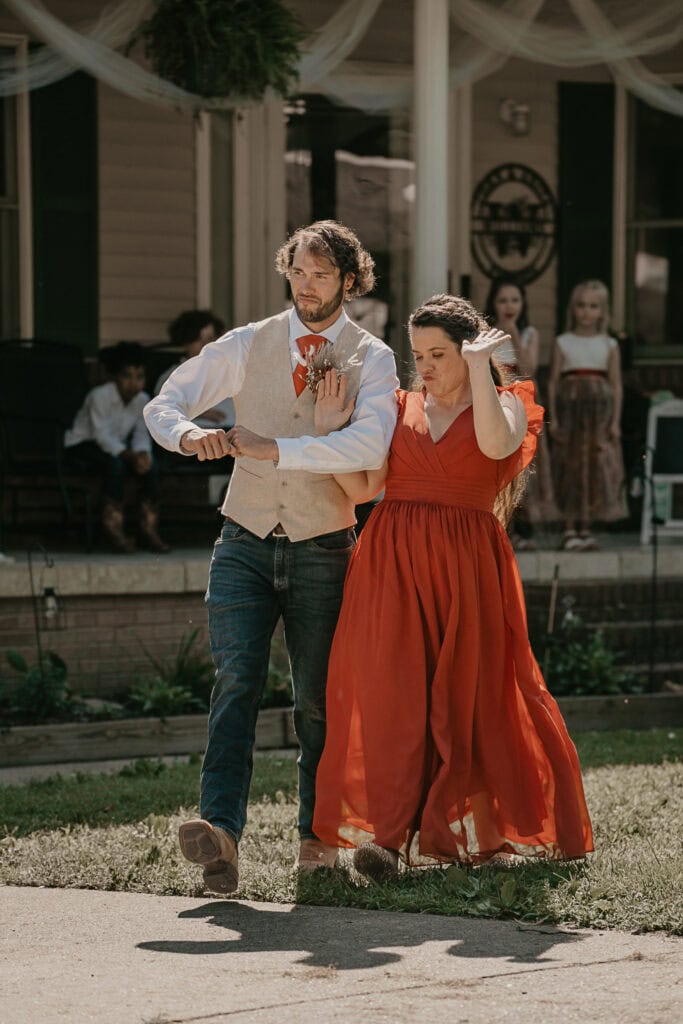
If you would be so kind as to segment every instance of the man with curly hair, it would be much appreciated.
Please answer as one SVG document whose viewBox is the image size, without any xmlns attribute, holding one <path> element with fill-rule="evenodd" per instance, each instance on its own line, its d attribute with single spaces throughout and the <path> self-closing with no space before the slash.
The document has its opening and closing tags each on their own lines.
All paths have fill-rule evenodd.
<svg viewBox="0 0 683 1024">
<path fill-rule="evenodd" d="M 276 254 L 276 268 L 289 282 L 294 308 L 230 331 L 182 364 L 144 411 L 149 430 L 163 447 L 203 460 L 235 455 L 235 467 L 222 511 L 226 521 L 213 552 L 206 600 L 216 679 L 211 701 L 208 744 L 202 768 L 199 819 L 181 824 L 178 837 L 185 858 L 203 867 L 206 888 L 222 893 L 234 892 L 238 884 L 238 845 L 245 826 L 256 718 L 268 670 L 270 642 L 276 624 L 282 616 L 294 687 L 294 722 L 299 742 L 299 870 L 334 866 L 337 850 L 320 842 L 312 829 L 316 771 L 325 740 L 325 688 L 329 651 L 339 612 L 346 569 L 355 542 L 353 505 L 332 475 L 383 466 L 396 422 L 396 369 L 391 349 L 347 318 L 343 300 L 368 293 L 374 285 L 374 262 L 351 230 L 329 219 L 298 229 Z M 317 438 L 314 425 L 315 389 L 329 367 L 344 374 L 347 409 L 353 409 L 349 424 L 334 433 Z M 236 426 L 228 431 L 197 428 L 191 420 L 229 396 L 235 398 Z"/>
</svg>

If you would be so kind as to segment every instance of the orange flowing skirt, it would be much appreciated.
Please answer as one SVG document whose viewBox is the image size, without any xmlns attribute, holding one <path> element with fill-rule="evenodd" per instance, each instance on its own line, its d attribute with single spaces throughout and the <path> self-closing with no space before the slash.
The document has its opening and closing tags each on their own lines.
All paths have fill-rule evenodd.
<svg viewBox="0 0 683 1024">
<path fill-rule="evenodd" d="M 533 455 L 533 442 L 502 463 L 485 458 L 475 444 L 472 417 L 463 413 L 437 444 L 429 438 L 420 394 L 401 394 L 399 422 L 392 446 L 385 499 L 370 516 L 349 566 L 342 610 L 330 658 L 327 689 L 327 743 L 318 769 L 314 831 L 325 843 L 349 848 L 370 841 L 399 850 L 408 863 L 431 861 L 478 863 L 498 854 L 567 858 L 582 857 L 593 845 L 577 754 L 529 645 L 523 593 L 515 559 L 503 527 L 489 509 L 467 507 L 467 503 L 491 504 L 495 495 Z M 537 418 L 529 404 L 530 437 Z"/>
</svg>

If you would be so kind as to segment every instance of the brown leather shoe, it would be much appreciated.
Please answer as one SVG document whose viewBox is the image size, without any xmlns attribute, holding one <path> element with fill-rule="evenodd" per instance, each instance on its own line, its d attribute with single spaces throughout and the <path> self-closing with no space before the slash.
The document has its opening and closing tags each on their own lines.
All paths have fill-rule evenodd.
<svg viewBox="0 0 683 1024">
<path fill-rule="evenodd" d="M 203 876 L 207 888 L 218 893 L 226 894 L 234 892 L 238 886 L 238 855 L 236 841 L 222 828 L 211 825 L 208 821 L 197 819 L 179 825 L 179 842 L 181 851 L 186 859 L 204 867 Z"/>
<path fill-rule="evenodd" d="M 370 842 L 362 845 L 355 851 L 353 858 L 353 865 L 359 873 L 375 882 L 381 883 L 398 877 L 398 851 L 386 848 Z"/>
<path fill-rule="evenodd" d="M 301 840 L 299 850 L 298 871 L 309 872 L 322 868 L 334 868 L 337 859 L 338 849 L 323 843 L 319 840 L 314 838 Z"/>
</svg>

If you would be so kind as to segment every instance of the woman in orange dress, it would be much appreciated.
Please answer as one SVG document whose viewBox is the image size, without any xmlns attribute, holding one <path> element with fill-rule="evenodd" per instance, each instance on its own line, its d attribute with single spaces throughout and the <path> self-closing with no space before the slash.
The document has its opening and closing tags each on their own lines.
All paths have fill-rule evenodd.
<svg viewBox="0 0 683 1024">
<path fill-rule="evenodd" d="M 466 300 L 439 294 L 410 315 L 410 334 L 421 390 L 399 393 L 399 416 L 387 464 L 382 470 L 338 476 L 336 481 L 358 501 L 387 489 L 360 536 L 348 571 L 342 609 L 330 658 L 327 689 L 327 741 L 317 776 L 314 832 L 327 845 L 356 848 L 354 865 L 376 881 L 396 874 L 400 857 L 408 864 L 435 862 L 481 863 L 500 853 L 560 859 L 582 857 L 593 845 L 577 756 L 556 703 L 548 691 L 529 644 L 522 584 L 503 523 L 495 514 L 509 499 L 512 484 L 533 457 L 544 411 L 535 402 L 530 381 L 499 388 L 494 382 L 491 355 L 508 336 L 488 326 Z M 341 397 L 336 374 L 328 373 L 317 398 L 319 433 L 339 428 L 351 413 Z"/>
</svg>

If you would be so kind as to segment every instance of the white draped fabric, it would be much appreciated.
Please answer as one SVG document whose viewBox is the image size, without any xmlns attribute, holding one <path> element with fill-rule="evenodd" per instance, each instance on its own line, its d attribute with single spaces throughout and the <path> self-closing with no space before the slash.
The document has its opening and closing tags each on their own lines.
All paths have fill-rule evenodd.
<svg viewBox="0 0 683 1024">
<path fill-rule="evenodd" d="M 197 102 L 199 98 L 163 80 L 97 39 L 71 28 L 52 14 L 37 0 L 3 0 L 4 5 L 11 10 L 24 26 L 45 42 L 51 49 L 61 57 L 69 71 L 79 68 L 87 71 L 96 78 L 132 97 L 150 103 L 189 109 L 194 109 L 201 105 Z"/>
<path fill-rule="evenodd" d="M 49 85 L 76 70 L 79 65 L 47 45 L 30 53 L 23 64 L 18 67 L 14 56 L 0 59 L 0 95 L 11 95 L 17 92 Z M 112 49 L 125 45 L 145 14 L 146 8 L 151 6 L 151 0 L 125 0 L 114 8 L 106 7 L 94 25 L 84 25 L 80 32 L 86 40 L 90 39 Z"/>
<path fill-rule="evenodd" d="M 350 55 L 365 35 L 370 24 L 383 0 L 347 0 L 324 26 L 309 37 L 299 64 L 299 76 L 301 88 L 306 89 L 322 80 Z"/>
<path fill-rule="evenodd" d="M 579 24 L 575 28 L 541 23 L 535 15 L 530 24 L 523 4 L 496 6 L 482 0 L 451 0 L 450 7 L 452 20 L 467 33 L 485 46 L 527 60 L 564 67 L 581 67 L 659 53 L 669 49 L 683 39 L 683 19 L 680 0 L 666 0 L 648 5 L 639 2 L 600 3 L 605 15 L 598 19 L 590 11 L 597 5 L 591 0 L 567 0 L 567 6 L 572 9 Z M 613 24 L 610 20 L 610 10 L 619 19 Z M 540 2 L 537 6 L 538 12 L 546 5 Z M 640 14 L 644 6 L 648 14 Z"/>
<path fill-rule="evenodd" d="M 450 87 L 457 88 L 496 72 L 511 56 L 563 68 L 606 64 L 615 79 L 647 103 L 671 113 L 683 116 L 683 94 L 643 64 L 642 59 L 669 50 L 683 40 L 683 17 L 680 0 L 600 0 L 567 0 L 562 23 L 541 22 L 545 0 L 509 0 L 502 4 L 484 0 L 450 0 L 451 21 L 463 32 L 451 55 Z M 40 0 L 2 0 L 4 4 L 28 31 L 47 45 L 29 56 L 23 68 L 13 59 L 0 61 L 0 96 L 50 84 L 79 67 L 128 95 L 148 103 L 186 110 L 232 108 L 251 104 L 239 98 L 208 100 L 185 91 L 117 52 L 141 21 L 150 5 L 149 0 L 126 0 L 104 10 L 95 25 L 73 29 L 49 12 Z M 389 65 L 368 65 L 347 61 L 377 13 L 383 0 L 344 0 L 334 15 L 306 41 L 299 65 L 300 88 L 371 112 L 409 106 L 412 100 L 411 76 Z M 552 5 L 555 18 L 559 5 Z"/>
<path fill-rule="evenodd" d="M 652 106 L 678 116 L 683 116 L 683 92 L 674 88 L 644 66 L 641 61 L 635 58 L 610 58 L 607 62 L 615 79 L 645 102 Z M 588 33 L 599 32 L 606 35 L 612 27 L 593 0 L 569 0 L 570 5 Z M 683 15 L 678 14 L 678 42 L 683 24 Z"/>
<path fill-rule="evenodd" d="M 485 38 L 480 38 L 471 34 L 462 39 L 455 48 L 451 62 L 450 86 L 454 89 L 468 83 L 477 81 L 493 73 L 505 64 L 509 57 L 516 54 L 544 4 L 544 0 L 509 0 L 502 7 L 497 9 L 497 13 L 512 18 L 505 37 L 494 49 Z M 451 0 L 451 18 L 460 4 Z"/>
<path fill-rule="evenodd" d="M 235 98 L 210 100 L 190 93 L 162 79 L 116 51 L 116 47 L 125 44 L 151 5 L 143 0 L 124 0 L 115 9 L 107 8 L 93 27 L 82 30 L 69 27 L 48 11 L 39 0 L 2 0 L 26 28 L 46 44 L 46 49 L 30 57 L 23 66 L 12 57 L 0 62 L 0 95 L 10 95 L 22 90 L 47 85 L 80 68 L 128 95 L 148 103 L 181 109 L 197 110 L 202 108 L 223 109 L 253 105 L 254 101 Z M 339 65 L 361 40 L 382 0 L 346 0 L 332 18 L 309 38 L 304 47 L 299 67 L 301 88 L 311 87 Z"/>
</svg>

